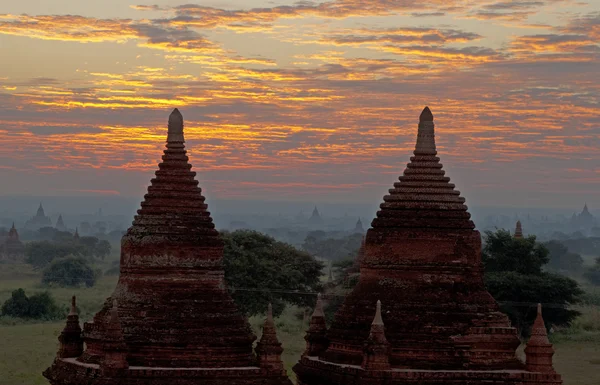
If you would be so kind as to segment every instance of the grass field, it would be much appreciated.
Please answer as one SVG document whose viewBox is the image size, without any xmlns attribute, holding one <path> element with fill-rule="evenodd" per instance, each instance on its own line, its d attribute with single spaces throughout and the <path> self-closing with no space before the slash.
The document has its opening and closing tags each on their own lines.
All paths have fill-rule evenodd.
<svg viewBox="0 0 600 385">
<path fill-rule="evenodd" d="M 64 326 L 64 321 L 47 323 L 24 323 L 20 320 L 0 319 L 0 385 L 27 385 L 48 384 L 40 373 L 52 363 L 58 347 L 57 337 Z M 555 368 L 563 377 L 565 385 L 600 385 L 600 307 L 589 305 L 578 308 L 583 314 L 570 328 L 554 334 L 551 339 L 555 345 Z M 0 303 L 9 298 L 12 291 L 20 287 L 25 289 L 28 295 L 38 291 L 49 290 L 61 306 L 68 306 L 72 294 L 77 295 L 82 320 L 89 320 L 114 289 L 118 277 L 102 277 L 94 288 L 71 289 L 57 288 L 44 288 L 39 285 L 39 274 L 22 265 L 0 265 Z M 289 375 L 293 376 L 291 368 L 297 361 L 305 346 L 303 338 L 306 327 L 297 315 L 298 310 L 290 306 L 276 321 L 279 338 L 284 347 L 283 359 Z M 250 322 L 258 337 L 264 317 L 251 317 Z"/>
</svg>

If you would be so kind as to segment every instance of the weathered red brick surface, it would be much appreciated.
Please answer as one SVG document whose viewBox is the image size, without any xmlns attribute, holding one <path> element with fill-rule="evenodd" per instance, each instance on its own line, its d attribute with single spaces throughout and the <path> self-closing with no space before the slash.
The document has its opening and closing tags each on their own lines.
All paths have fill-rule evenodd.
<svg viewBox="0 0 600 385">
<path fill-rule="evenodd" d="M 420 118 L 416 147 L 404 173 L 385 197 L 366 237 L 364 255 L 361 259 L 359 282 L 338 311 L 326 335 L 329 348 L 315 356 L 305 355 L 294 368 L 302 385 L 351 383 L 378 384 L 387 383 L 464 384 L 468 377 L 469 384 L 486 384 L 490 381 L 499 384 L 560 384 L 560 376 L 538 382 L 539 377 L 526 371 L 525 366 L 514 355 L 519 343 L 516 332 L 484 286 L 481 259 L 481 237 L 470 218 L 464 199 L 446 175 L 436 151 L 433 116 L 426 107 Z M 363 367 L 370 354 L 379 357 L 383 348 L 373 351 L 369 337 L 377 300 L 383 303 L 382 319 L 385 326 L 385 338 L 390 345 L 389 360 L 392 369 L 374 374 Z"/>
<path fill-rule="evenodd" d="M 133 223 L 122 240 L 120 268 L 121 272 L 116 289 L 92 321 L 84 324 L 82 338 L 87 348 L 80 356 L 67 359 L 58 358 L 44 374 L 53 385 L 80 384 L 212 384 L 290 384 L 282 368 L 260 367 L 251 345 L 255 339 L 247 320 L 237 309 L 225 286 L 222 263 L 223 243 L 216 230 L 186 153 L 183 134 L 183 118 L 177 109 L 170 116 L 166 150 Z M 276 350 L 270 349 L 269 360 L 273 361 Z"/>
</svg>

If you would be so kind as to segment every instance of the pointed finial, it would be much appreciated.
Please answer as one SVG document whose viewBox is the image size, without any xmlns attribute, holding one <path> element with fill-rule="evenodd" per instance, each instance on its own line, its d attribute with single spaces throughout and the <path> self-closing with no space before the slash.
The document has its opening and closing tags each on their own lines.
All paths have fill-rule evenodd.
<svg viewBox="0 0 600 385">
<path fill-rule="evenodd" d="M 269 322 L 273 323 L 272 305 L 269 301 L 267 312 L 267 322 Z"/>
<path fill-rule="evenodd" d="M 382 301 L 378 300 L 376 306 L 376 312 L 372 325 L 384 325 L 383 322 L 381 314 L 381 302 Z"/>
<path fill-rule="evenodd" d="M 183 117 L 179 110 L 176 107 L 172 112 L 169 117 L 168 124 L 168 133 L 167 142 L 184 142 L 184 128 Z"/>
<path fill-rule="evenodd" d="M 323 305 L 322 301 L 322 297 L 321 293 L 318 293 L 317 298 L 317 300 L 314 311 L 312 315 L 312 317 L 324 317 Z"/>
<path fill-rule="evenodd" d="M 538 303 L 537 308 L 537 314 L 538 316 L 542 316 L 542 307 L 541 303 Z"/>
<path fill-rule="evenodd" d="M 433 115 L 430 109 L 426 106 L 423 110 L 420 116 L 420 122 L 432 122 L 433 120 Z"/>
<path fill-rule="evenodd" d="M 15 225 L 14 221 L 13 221 L 11 229 L 15 229 Z"/>
<path fill-rule="evenodd" d="M 429 108 L 425 107 L 420 116 L 420 120 L 418 126 L 417 140 L 414 152 L 414 155 L 419 156 L 433 156 L 437 155 L 435 140 L 435 133 L 433 120 L 433 116 Z"/>
<path fill-rule="evenodd" d="M 74 294 L 72 297 L 70 312 L 68 315 L 70 316 L 73 315 L 77 315 L 76 301 L 76 297 Z"/>
<path fill-rule="evenodd" d="M 111 309 L 110 316 L 110 321 L 113 323 L 115 323 L 119 321 L 118 317 L 118 313 L 117 300 L 115 299 L 113 299 L 113 305 Z"/>
</svg>

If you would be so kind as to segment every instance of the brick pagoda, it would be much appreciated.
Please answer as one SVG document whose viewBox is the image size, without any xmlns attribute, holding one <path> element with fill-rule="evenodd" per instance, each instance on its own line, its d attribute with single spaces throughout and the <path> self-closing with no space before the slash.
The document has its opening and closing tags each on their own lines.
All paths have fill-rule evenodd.
<svg viewBox="0 0 600 385">
<path fill-rule="evenodd" d="M 13 261 L 22 262 L 25 258 L 25 248 L 24 244 L 20 240 L 19 235 L 13 222 L 11 229 L 10 229 L 6 237 L 0 245 L 0 261 Z"/>
<path fill-rule="evenodd" d="M 74 305 L 60 339 L 61 347 L 53 365 L 43 373 L 52 385 L 159 385 L 163 384 L 176 385 L 273 385 L 292 385 L 278 361 L 281 351 L 274 333 L 274 324 L 268 327 L 268 339 L 261 346 L 258 359 L 252 348 L 255 337 L 246 318 L 239 312 L 225 286 L 222 262 L 224 245 L 214 225 L 201 191 L 189 164 L 184 145 L 183 117 L 176 108 L 169 117 L 167 144 L 159 167 L 132 225 L 122 239 L 119 280 L 116 289 L 97 314 L 80 329 Z"/>
<path fill-rule="evenodd" d="M 560 376 L 553 372 L 532 370 L 516 358 L 515 351 L 520 343 L 515 330 L 484 286 L 481 259 L 481 237 L 470 218 L 464 199 L 446 176 L 436 150 L 433 117 L 428 107 L 421 113 L 415 151 L 403 174 L 385 197 L 366 237 L 364 255 L 361 259 L 359 281 L 337 312 L 330 328 L 325 332 L 322 322 L 318 333 L 310 329 L 307 338 L 307 350 L 295 368 L 299 385 L 385 384 L 454 385 L 512 384 L 517 385 L 554 385 L 562 383 Z M 312 343 L 315 335 L 320 336 L 318 344 Z"/>
</svg>

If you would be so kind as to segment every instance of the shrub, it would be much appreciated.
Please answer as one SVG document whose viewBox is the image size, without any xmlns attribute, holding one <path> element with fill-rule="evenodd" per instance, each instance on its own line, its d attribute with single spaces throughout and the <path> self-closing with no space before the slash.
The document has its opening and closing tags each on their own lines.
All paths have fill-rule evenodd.
<svg viewBox="0 0 600 385">
<path fill-rule="evenodd" d="M 65 312 L 58 307 L 54 300 L 48 292 L 37 293 L 28 298 L 22 288 L 12 291 L 12 295 L 2 306 L 0 314 L 3 316 L 22 318 L 41 319 L 48 320 L 64 318 Z"/>
<path fill-rule="evenodd" d="M 91 267 L 84 258 L 71 256 L 64 258 L 55 260 L 43 271 L 42 283 L 47 284 L 53 283 L 65 287 L 76 287 L 84 284 L 88 287 L 92 287 L 95 283 L 100 274 Z"/>
</svg>

